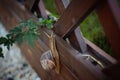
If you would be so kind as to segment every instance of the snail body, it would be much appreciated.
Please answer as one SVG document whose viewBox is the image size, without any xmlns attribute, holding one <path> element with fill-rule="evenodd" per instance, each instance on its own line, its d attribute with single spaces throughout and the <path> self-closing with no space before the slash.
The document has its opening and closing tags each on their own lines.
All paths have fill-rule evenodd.
<svg viewBox="0 0 120 80">
<path fill-rule="evenodd" d="M 56 73 L 58 73 L 59 75 L 60 71 L 60 66 L 59 55 L 56 47 L 55 36 L 53 33 L 53 31 L 51 35 L 47 34 L 49 33 L 44 32 L 48 37 L 49 38 L 49 42 L 50 50 L 49 50 L 46 52 L 42 54 L 41 59 L 40 61 L 43 68 L 43 69 L 48 70 L 55 69 Z"/>
</svg>

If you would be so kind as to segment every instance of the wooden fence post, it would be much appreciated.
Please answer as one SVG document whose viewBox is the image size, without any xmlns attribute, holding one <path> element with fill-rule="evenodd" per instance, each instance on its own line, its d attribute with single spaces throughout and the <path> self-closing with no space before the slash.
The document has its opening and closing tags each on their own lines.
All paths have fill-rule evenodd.
<svg viewBox="0 0 120 80">
<path fill-rule="evenodd" d="M 108 40 L 110 43 L 114 51 L 114 54 L 113 54 L 119 61 L 120 59 L 120 8 L 117 2 L 117 0 L 105 0 L 102 5 L 99 6 L 97 10 L 99 18 L 103 26 L 103 28 Z"/>
</svg>

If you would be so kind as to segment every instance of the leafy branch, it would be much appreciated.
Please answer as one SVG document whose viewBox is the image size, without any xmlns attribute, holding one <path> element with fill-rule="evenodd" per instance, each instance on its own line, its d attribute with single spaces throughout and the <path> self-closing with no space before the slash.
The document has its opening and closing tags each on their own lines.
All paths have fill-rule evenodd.
<svg viewBox="0 0 120 80">
<path fill-rule="evenodd" d="M 37 40 L 38 36 L 39 35 L 40 35 L 39 27 L 44 26 L 50 29 L 53 28 L 53 18 L 47 19 L 40 18 L 38 21 L 39 22 L 35 22 L 33 19 L 27 20 L 29 21 L 24 21 L 15 26 L 16 27 L 9 31 L 11 32 L 5 36 L 7 37 L 0 37 L 0 45 L 2 45 L 6 46 L 8 50 L 9 50 L 12 45 L 16 42 L 20 45 L 24 42 L 23 41 L 29 42 L 27 43 L 33 47 L 34 47 L 34 41 Z M 4 57 L 2 51 L 3 51 L 1 46 L 0 49 L 0 57 Z"/>
</svg>

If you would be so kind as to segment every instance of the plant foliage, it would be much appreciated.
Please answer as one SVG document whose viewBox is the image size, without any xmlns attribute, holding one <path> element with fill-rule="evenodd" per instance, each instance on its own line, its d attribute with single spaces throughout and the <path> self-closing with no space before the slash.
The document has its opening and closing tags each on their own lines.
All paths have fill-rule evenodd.
<svg viewBox="0 0 120 80">
<path fill-rule="evenodd" d="M 40 18 L 38 21 L 39 22 L 36 22 L 32 19 L 31 19 L 27 21 L 20 22 L 19 24 L 15 26 L 16 27 L 9 31 L 11 32 L 5 36 L 7 37 L 0 37 L 0 45 L 2 45 L 6 46 L 8 50 L 9 50 L 12 45 L 16 42 L 20 45 L 24 42 L 23 41 L 29 42 L 27 43 L 33 47 L 34 47 L 34 41 L 37 40 L 39 33 L 40 35 L 39 27 L 44 26 L 50 29 L 53 28 L 53 18 L 47 19 Z M 4 57 L 2 51 L 2 47 L 0 47 L 0 57 Z"/>
</svg>

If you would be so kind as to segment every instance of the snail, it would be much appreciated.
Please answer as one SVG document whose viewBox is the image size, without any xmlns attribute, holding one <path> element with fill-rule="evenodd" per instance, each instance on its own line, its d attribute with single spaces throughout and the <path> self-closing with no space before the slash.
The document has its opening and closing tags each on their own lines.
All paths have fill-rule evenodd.
<svg viewBox="0 0 120 80">
<path fill-rule="evenodd" d="M 59 55 L 56 47 L 55 36 L 53 33 L 53 31 L 51 35 L 47 34 L 49 33 L 44 32 L 47 36 L 49 39 L 49 44 L 50 50 L 49 50 L 46 52 L 42 54 L 41 59 L 40 61 L 43 68 L 43 69 L 48 70 L 52 70 L 53 68 L 56 72 L 57 73 L 59 74 L 60 72 L 60 66 Z"/>
<path fill-rule="evenodd" d="M 40 60 L 41 65 L 43 69 L 47 71 L 52 70 L 54 70 L 56 67 L 52 54 L 50 50 L 48 50 L 48 51 L 42 54 Z"/>
</svg>

